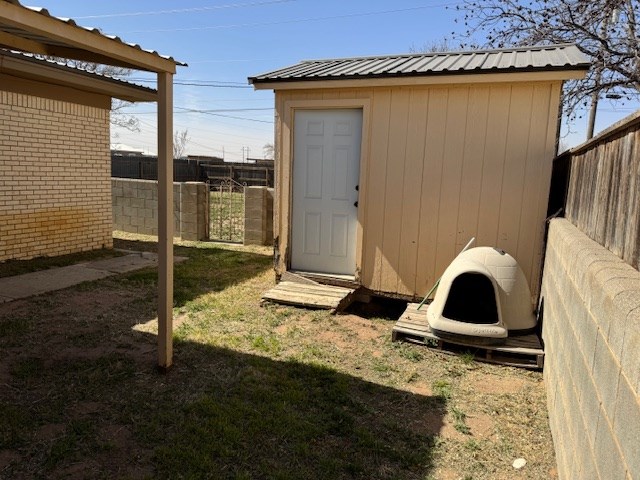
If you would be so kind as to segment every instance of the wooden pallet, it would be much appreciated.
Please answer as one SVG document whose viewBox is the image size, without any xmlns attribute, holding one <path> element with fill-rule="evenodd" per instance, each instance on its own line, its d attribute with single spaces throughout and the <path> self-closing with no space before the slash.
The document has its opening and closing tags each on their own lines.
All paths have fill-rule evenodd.
<svg viewBox="0 0 640 480">
<path fill-rule="evenodd" d="M 307 308 L 322 309 L 331 310 L 332 313 L 337 313 L 347 308 L 353 300 L 355 289 L 333 286 L 317 284 L 311 284 L 288 281 L 282 281 L 262 296 L 262 300 L 275 303 L 299 306 Z"/>
<path fill-rule="evenodd" d="M 472 353 L 477 361 L 534 369 L 542 369 L 544 364 L 544 352 L 539 337 L 535 334 L 507 338 L 504 345 L 482 345 L 461 339 L 444 339 L 434 334 L 429 327 L 426 316 L 427 304 L 417 311 L 418 304 L 408 304 L 406 310 L 394 326 L 392 336 L 393 341 L 401 340 L 428 346 L 449 354 Z"/>
</svg>

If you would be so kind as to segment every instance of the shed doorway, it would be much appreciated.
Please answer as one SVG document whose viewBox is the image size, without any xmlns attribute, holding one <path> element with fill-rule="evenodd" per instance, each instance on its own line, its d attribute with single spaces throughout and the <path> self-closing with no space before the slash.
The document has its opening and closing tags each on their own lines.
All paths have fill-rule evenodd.
<svg viewBox="0 0 640 480">
<path fill-rule="evenodd" d="M 329 109 L 325 110 L 296 110 L 294 120 L 292 221 L 291 234 L 291 269 L 297 271 L 354 276 L 356 265 L 356 241 L 361 139 L 362 135 L 362 109 Z"/>
</svg>

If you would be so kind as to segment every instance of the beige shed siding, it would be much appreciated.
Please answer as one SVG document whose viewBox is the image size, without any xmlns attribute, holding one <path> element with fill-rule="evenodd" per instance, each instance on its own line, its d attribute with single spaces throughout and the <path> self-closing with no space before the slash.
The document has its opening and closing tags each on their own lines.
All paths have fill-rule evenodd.
<svg viewBox="0 0 640 480">
<path fill-rule="evenodd" d="M 297 108 L 304 108 L 306 102 L 315 107 L 324 99 L 328 109 L 332 101 L 363 98 L 369 100 L 368 132 L 363 132 L 363 153 L 361 171 L 360 221 L 363 233 L 359 276 L 361 284 L 375 291 L 417 297 L 424 295 L 467 241 L 475 235 L 478 245 L 498 246 L 513 254 L 525 272 L 533 291 L 537 290 L 549 182 L 554 151 L 560 82 L 554 81 L 465 85 L 390 87 L 276 91 L 277 117 L 286 123 L 286 110 L 294 101 Z M 289 191 L 291 127 L 283 124 L 276 127 L 279 165 L 277 201 L 283 203 L 277 208 L 276 227 L 280 248 L 279 271 L 285 271 L 288 252 L 288 208 Z"/>
<path fill-rule="evenodd" d="M 109 144 L 109 110 L 14 92 L 0 91 L 0 261 L 64 254 L 112 246 L 111 190 Z"/>
</svg>

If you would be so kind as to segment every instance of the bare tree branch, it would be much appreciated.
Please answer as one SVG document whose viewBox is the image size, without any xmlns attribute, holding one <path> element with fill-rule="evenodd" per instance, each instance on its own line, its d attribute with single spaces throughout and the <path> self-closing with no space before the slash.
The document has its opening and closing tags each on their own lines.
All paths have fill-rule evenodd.
<svg viewBox="0 0 640 480">
<path fill-rule="evenodd" d="M 574 43 L 593 63 L 592 69 L 584 80 L 566 82 L 563 98 L 564 113 L 571 118 L 576 116 L 581 107 L 589 103 L 592 95 L 615 94 L 623 101 L 637 96 L 640 90 L 640 43 L 637 36 L 640 0 L 464 0 L 456 9 L 460 15 L 456 22 L 464 26 L 463 30 L 454 35 L 463 47 L 499 48 L 541 44 Z M 476 44 L 477 38 L 487 39 L 481 45 Z"/>
<path fill-rule="evenodd" d="M 132 73 L 132 69 L 78 60 L 74 60 L 57 57 L 46 56 L 46 58 L 65 65 L 88 72 L 107 77 L 124 80 Z M 115 126 L 121 127 L 134 132 L 140 132 L 140 123 L 138 118 L 130 114 L 126 114 L 123 110 L 130 106 L 133 103 L 113 98 L 112 102 L 110 118 L 110 123 Z"/>
<path fill-rule="evenodd" d="M 190 139 L 188 135 L 188 130 L 186 129 L 180 132 L 178 131 L 174 131 L 173 144 L 173 158 L 178 159 L 182 158 L 186 150 L 186 147 Z"/>
</svg>

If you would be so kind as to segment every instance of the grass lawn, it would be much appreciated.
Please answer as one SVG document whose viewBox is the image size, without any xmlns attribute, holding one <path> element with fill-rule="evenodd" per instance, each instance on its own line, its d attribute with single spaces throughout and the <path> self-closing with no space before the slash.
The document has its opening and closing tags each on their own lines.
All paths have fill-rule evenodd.
<svg viewBox="0 0 640 480">
<path fill-rule="evenodd" d="M 189 258 L 175 267 L 175 367 L 166 375 L 156 373 L 156 270 L 149 269 L 85 284 L 57 292 L 0 305 L 0 479 L 56 478 L 277 479 L 555 479 L 555 462 L 546 413 L 545 393 L 540 373 L 475 363 L 468 357 L 447 356 L 419 346 L 390 342 L 393 323 L 373 306 L 343 316 L 282 306 L 260 306 L 260 294 L 274 284 L 270 249 L 187 242 L 175 247 L 175 253 Z M 117 248 L 156 250 L 143 236 L 116 240 Z M 528 461 L 522 470 L 514 470 L 511 462 L 521 456 Z"/>
</svg>

